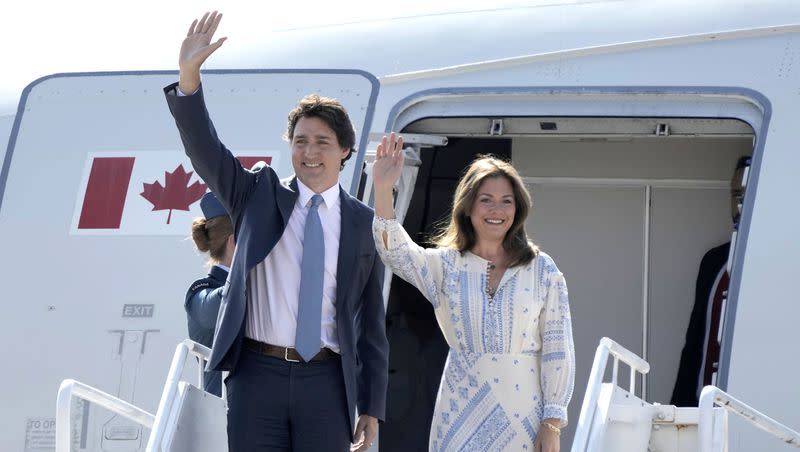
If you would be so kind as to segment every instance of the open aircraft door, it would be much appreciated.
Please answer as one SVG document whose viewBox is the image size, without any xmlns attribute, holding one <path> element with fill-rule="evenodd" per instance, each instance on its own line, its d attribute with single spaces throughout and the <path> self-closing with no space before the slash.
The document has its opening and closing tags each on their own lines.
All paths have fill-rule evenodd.
<svg viewBox="0 0 800 452">
<path fill-rule="evenodd" d="M 54 450 L 56 392 L 62 379 L 73 378 L 128 401 L 148 411 L 155 413 L 174 347 L 187 336 L 184 297 L 189 283 L 205 275 L 204 259 L 195 252 L 189 236 L 192 219 L 200 215 L 199 199 L 207 189 L 191 168 L 161 88 L 177 80 L 177 72 L 55 74 L 36 81 L 24 90 L 0 176 L 0 273 L 4 274 L 3 327 L 0 332 L 5 362 L 0 378 L 5 409 L 0 410 L 0 442 L 5 450 L 34 452 Z M 347 109 L 356 128 L 358 152 L 348 162 L 341 175 L 341 186 L 353 194 L 357 191 L 379 85 L 375 76 L 358 70 L 227 70 L 204 72 L 204 96 L 220 137 L 247 168 L 262 160 L 272 165 L 281 177 L 292 175 L 290 150 L 283 138 L 287 112 L 306 94 L 317 93 L 339 99 Z M 84 403 L 77 407 L 72 451 L 144 451 L 148 433 L 134 424 Z"/>
<path fill-rule="evenodd" d="M 446 146 L 448 142 L 447 137 L 434 135 L 402 133 L 405 145 L 404 154 L 404 167 L 400 177 L 394 188 L 394 204 L 395 216 L 400 223 L 404 223 L 411 201 L 421 164 L 420 153 L 422 149 L 437 146 Z M 366 180 L 363 186 L 364 192 L 363 201 L 370 206 L 374 206 L 372 167 L 374 162 L 376 147 L 386 133 L 374 132 L 369 135 L 370 144 L 365 160 L 365 166 Z M 385 302 L 388 302 L 393 274 L 390 269 L 386 269 L 384 277 L 383 293 Z"/>
</svg>

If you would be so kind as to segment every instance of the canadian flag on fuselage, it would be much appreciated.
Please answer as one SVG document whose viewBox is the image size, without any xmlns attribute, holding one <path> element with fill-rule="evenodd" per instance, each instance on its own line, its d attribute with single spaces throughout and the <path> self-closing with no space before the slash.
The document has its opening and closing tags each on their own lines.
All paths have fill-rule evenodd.
<svg viewBox="0 0 800 452">
<path fill-rule="evenodd" d="M 71 230 L 71 234 L 92 235 L 123 234 L 128 235 L 186 235 L 190 233 L 191 221 L 202 214 L 198 201 L 208 189 L 194 172 L 188 159 L 181 151 L 150 151 L 146 152 L 108 152 L 88 154 L 80 187 L 77 194 Z M 273 165 L 276 155 L 270 153 L 250 153 L 237 156 L 243 167 L 250 168 L 260 160 Z"/>
</svg>

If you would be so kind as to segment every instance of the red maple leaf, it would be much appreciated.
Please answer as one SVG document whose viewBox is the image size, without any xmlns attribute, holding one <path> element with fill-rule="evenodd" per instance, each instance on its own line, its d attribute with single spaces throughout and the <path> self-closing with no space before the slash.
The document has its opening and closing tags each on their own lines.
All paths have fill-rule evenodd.
<svg viewBox="0 0 800 452">
<path fill-rule="evenodd" d="M 196 181 L 191 186 L 187 186 L 193 172 L 186 173 L 181 163 L 173 172 L 165 172 L 165 185 L 163 188 L 158 180 L 153 183 L 143 183 L 143 192 L 139 194 L 153 204 L 153 211 L 162 210 L 169 210 L 167 224 L 170 223 L 172 209 L 187 211 L 189 210 L 190 205 L 196 202 L 203 196 L 206 191 L 206 185 Z"/>
</svg>

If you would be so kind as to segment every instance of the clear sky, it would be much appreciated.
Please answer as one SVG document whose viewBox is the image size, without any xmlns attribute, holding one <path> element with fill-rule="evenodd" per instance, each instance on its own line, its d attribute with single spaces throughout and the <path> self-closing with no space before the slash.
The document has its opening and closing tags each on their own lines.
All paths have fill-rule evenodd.
<svg viewBox="0 0 800 452">
<path fill-rule="evenodd" d="M 582 0 L 487 1 L 483 0 L 405 0 L 398 2 L 379 0 L 344 0 L 256 1 L 164 0 L 119 1 L 97 0 L 7 0 L 4 4 L 4 19 L 0 31 L 3 67 L 0 73 L 0 115 L 15 110 L 22 89 L 37 78 L 54 73 L 83 71 L 176 69 L 178 47 L 192 19 L 207 10 L 220 9 L 225 16 L 217 35 L 232 35 L 226 46 L 235 45 L 235 41 L 246 42 L 249 36 L 277 30 L 423 14 L 434 14 L 453 10 L 499 8 L 517 4 L 546 3 L 574 3 Z"/>
</svg>

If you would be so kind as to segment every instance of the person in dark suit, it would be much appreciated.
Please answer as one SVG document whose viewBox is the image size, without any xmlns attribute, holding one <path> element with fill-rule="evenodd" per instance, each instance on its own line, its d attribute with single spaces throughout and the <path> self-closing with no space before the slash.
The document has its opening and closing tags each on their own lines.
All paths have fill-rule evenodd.
<svg viewBox="0 0 800 452">
<path fill-rule="evenodd" d="M 194 281 L 187 291 L 184 305 L 187 313 L 188 331 L 190 339 L 210 348 L 212 345 L 217 317 L 222 297 L 222 289 L 229 272 L 235 246 L 233 235 L 233 228 L 230 218 L 222 205 L 210 191 L 201 198 L 200 205 L 204 216 L 195 219 L 192 224 L 192 238 L 198 251 L 209 254 L 211 267 L 208 276 Z M 221 397 L 221 372 L 211 371 L 204 374 L 204 388 L 207 392 Z"/>
<path fill-rule="evenodd" d="M 685 337 L 685 343 L 681 353 L 678 371 L 670 403 L 682 407 L 697 407 L 702 389 L 707 385 L 716 385 L 722 346 L 721 340 L 726 316 L 724 308 L 726 303 L 730 279 L 728 262 L 730 254 L 731 241 L 707 250 L 701 261 L 696 282 L 694 303 Z M 751 161 L 751 156 L 741 156 L 737 162 L 731 182 L 731 207 L 733 230 L 738 230 L 746 179 L 746 173 Z"/>
<path fill-rule="evenodd" d="M 339 172 L 354 150 L 355 132 L 346 111 L 337 100 L 313 95 L 303 98 L 289 114 L 287 133 L 295 175 L 282 181 L 269 165 L 255 172 L 244 169 L 218 138 L 205 106 L 199 70 L 203 63 L 225 40 L 210 42 L 222 16 L 214 12 L 194 21 L 181 48 L 179 82 L 165 87 L 167 101 L 194 169 L 219 199 L 233 220 L 236 246 L 231 272 L 225 285 L 208 369 L 227 370 L 228 438 L 230 451 L 339 451 L 368 449 L 376 435 L 379 420 L 384 418 L 388 371 L 388 343 L 385 332 L 385 313 L 382 292 L 383 267 L 370 235 L 373 211 L 343 190 L 338 183 Z"/>
</svg>

